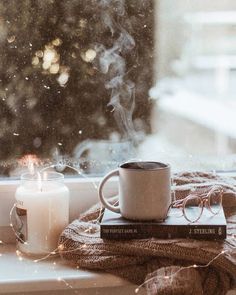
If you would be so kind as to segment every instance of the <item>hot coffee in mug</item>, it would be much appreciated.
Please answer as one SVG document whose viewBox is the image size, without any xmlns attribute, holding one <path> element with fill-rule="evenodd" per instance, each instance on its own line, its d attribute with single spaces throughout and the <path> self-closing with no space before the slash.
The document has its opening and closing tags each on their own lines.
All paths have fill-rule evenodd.
<svg viewBox="0 0 236 295">
<path fill-rule="evenodd" d="M 120 214 L 127 219 L 140 220 L 162 220 L 166 218 L 169 206 L 171 202 L 171 175 L 170 166 L 167 164 L 156 162 L 143 161 L 141 162 L 128 162 L 120 165 L 119 168 L 109 173 L 104 177 L 99 186 L 99 196 L 103 206 L 110 210 Z M 106 200 L 103 194 L 103 187 L 107 180 L 113 176 L 119 176 L 119 206 L 114 206 Z"/>
</svg>

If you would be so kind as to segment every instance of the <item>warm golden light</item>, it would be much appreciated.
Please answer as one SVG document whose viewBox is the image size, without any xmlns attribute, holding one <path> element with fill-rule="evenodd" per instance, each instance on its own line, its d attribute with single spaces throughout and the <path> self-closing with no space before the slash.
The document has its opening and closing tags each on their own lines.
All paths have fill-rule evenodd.
<svg viewBox="0 0 236 295">
<path fill-rule="evenodd" d="M 60 46 L 62 44 L 62 40 L 59 38 L 57 38 L 53 40 L 52 43 L 54 46 Z"/>
<path fill-rule="evenodd" d="M 32 65 L 37 66 L 39 63 L 39 58 L 36 56 L 35 55 L 32 59 Z"/>
<path fill-rule="evenodd" d="M 54 63 L 56 64 L 52 64 L 50 67 L 49 72 L 52 74 L 57 74 L 59 71 L 60 67 L 58 63 Z"/>
<path fill-rule="evenodd" d="M 28 154 L 24 156 L 18 160 L 18 164 L 22 166 L 27 166 L 30 173 L 33 174 L 34 174 L 34 166 L 39 166 L 41 164 L 41 160 L 35 155 L 33 154 Z"/>
<path fill-rule="evenodd" d="M 16 255 L 19 256 L 21 255 L 21 252 L 18 250 L 16 250 Z"/>
<path fill-rule="evenodd" d="M 42 178 L 40 173 L 38 171 L 37 174 L 37 185 L 38 191 L 42 191 Z"/>
<path fill-rule="evenodd" d="M 88 49 L 86 52 L 81 54 L 81 58 L 86 62 L 92 62 L 95 58 L 97 54 L 95 50 L 91 49 Z"/>
<path fill-rule="evenodd" d="M 51 74 L 58 74 L 60 69 L 60 55 L 55 48 L 56 47 L 60 46 L 62 44 L 62 40 L 59 38 L 57 38 L 45 45 L 44 50 L 36 50 L 35 55 L 32 59 L 32 64 L 36 67 L 39 63 L 42 67 L 44 71 L 48 71 Z"/>
<path fill-rule="evenodd" d="M 15 40 L 15 36 L 13 35 L 7 38 L 8 43 L 13 43 Z"/>
<path fill-rule="evenodd" d="M 43 57 L 44 62 L 52 63 L 55 58 L 57 53 L 56 52 L 54 49 L 48 49 L 50 48 L 46 49 L 45 49 Z"/>
<path fill-rule="evenodd" d="M 62 244 L 61 243 L 58 247 L 58 249 L 62 251 L 64 249 L 64 245 Z"/>
<path fill-rule="evenodd" d="M 60 85 L 60 86 L 64 86 L 67 82 L 69 78 L 69 74 L 66 72 L 62 72 L 59 76 L 57 80 Z"/>
</svg>

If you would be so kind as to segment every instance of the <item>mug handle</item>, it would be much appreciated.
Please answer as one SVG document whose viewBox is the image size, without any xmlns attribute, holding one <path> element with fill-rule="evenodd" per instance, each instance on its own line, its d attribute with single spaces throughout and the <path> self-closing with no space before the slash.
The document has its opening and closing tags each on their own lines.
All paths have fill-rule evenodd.
<svg viewBox="0 0 236 295">
<path fill-rule="evenodd" d="M 114 176 L 119 176 L 119 169 L 117 169 L 110 172 L 106 175 L 105 176 L 99 185 L 98 192 L 100 200 L 103 206 L 108 209 L 116 213 L 120 213 L 120 208 L 118 206 L 114 206 L 108 202 L 105 198 L 103 194 L 103 188 L 105 184 L 108 180 L 110 178 Z"/>
</svg>

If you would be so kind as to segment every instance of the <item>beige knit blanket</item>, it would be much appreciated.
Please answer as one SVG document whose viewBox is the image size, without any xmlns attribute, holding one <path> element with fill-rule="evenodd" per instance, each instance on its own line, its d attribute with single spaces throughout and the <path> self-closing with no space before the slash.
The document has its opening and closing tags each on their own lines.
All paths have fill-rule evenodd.
<svg viewBox="0 0 236 295">
<path fill-rule="evenodd" d="M 192 294 L 196 295 L 201 294 L 213 295 L 224 294 L 231 288 L 236 277 L 236 180 L 228 177 L 224 178 L 210 173 L 194 172 L 195 173 L 186 172 L 174 176 L 175 190 L 177 199 L 186 196 L 192 187 L 207 186 L 215 184 L 221 184 L 224 190 L 223 199 L 223 204 L 228 226 L 226 241 L 203 241 L 187 239 L 147 239 L 120 241 L 102 240 L 100 237 L 98 219 L 101 213 L 100 205 L 96 205 L 69 225 L 63 232 L 59 240 L 59 248 L 61 257 L 66 260 L 82 268 L 94 270 L 102 270 L 119 276 L 139 285 L 146 281 L 145 285 L 148 294 Z M 195 267 L 184 268 L 195 264 L 205 266 L 194 268 Z M 225 251 L 222 255 L 221 251 Z"/>
</svg>

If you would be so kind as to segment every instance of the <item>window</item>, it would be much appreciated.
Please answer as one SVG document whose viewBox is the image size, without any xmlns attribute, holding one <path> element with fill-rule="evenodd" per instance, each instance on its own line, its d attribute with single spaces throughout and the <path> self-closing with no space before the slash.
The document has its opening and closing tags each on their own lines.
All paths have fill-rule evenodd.
<svg viewBox="0 0 236 295">
<path fill-rule="evenodd" d="M 0 176 L 19 176 L 26 167 L 29 160 L 45 166 L 57 163 L 57 169 L 69 174 L 74 173 L 65 164 L 80 170 L 85 176 L 101 175 L 116 167 L 121 162 L 132 159 L 155 160 L 169 162 L 175 170 L 190 169 L 224 170 L 234 168 L 235 158 L 236 121 L 235 116 L 235 72 L 236 44 L 235 33 L 236 29 L 235 4 L 233 0 L 224 1 L 150 0 L 92 0 L 58 1 L 52 0 L 38 1 L 25 0 L 19 1 L 13 0 L 0 2 L 0 147 Z"/>
</svg>

